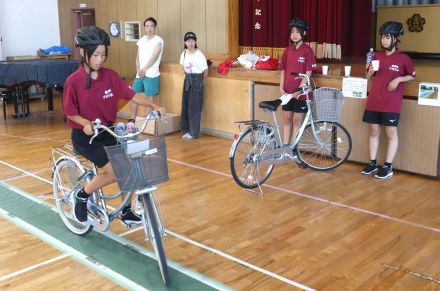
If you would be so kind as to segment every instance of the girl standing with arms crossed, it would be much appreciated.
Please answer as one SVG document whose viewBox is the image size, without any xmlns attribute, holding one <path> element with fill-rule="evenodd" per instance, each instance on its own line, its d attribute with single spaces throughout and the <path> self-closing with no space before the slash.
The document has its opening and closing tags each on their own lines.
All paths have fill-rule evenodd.
<svg viewBox="0 0 440 291">
<path fill-rule="evenodd" d="M 306 84 L 306 80 L 291 75 L 290 73 L 294 72 L 306 74 L 310 77 L 314 68 L 316 68 L 316 62 L 313 50 L 308 45 L 304 43 L 309 25 L 303 18 L 294 18 L 290 23 L 290 45 L 285 49 L 280 62 L 281 75 L 280 82 L 280 90 L 281 94 L 291 94 L 297 88 Z M 283 130 L 283 144 L 290 144 L 291 140 L 297 133 L 303 121 L 307 111 L 306 96 L 302 96 L 298 99 L 299 93 L 295 93 L 292 98 L 287 104 L 282 106 L 284 123 Z"/>
<path fill-rule="evenodd" d="M 381 43 L 383 50 L 375 55 L 374 60 L 379 62 L 378 70 L 375 72 L 371 63 L 367 72 L 367 79 L 371 79 L 374 74 L 373 83 L 367 101 L 366 107 L 363 118 L 364 122 L 369 123 L 369 129 L 370 133 L 369 140 L 370 164 L 363 169 L 361 173 L 367 175 L 377 172 L 375 177 L 379 179 L 386 179 L 392 177 L 393 173 L 392 163 L 398 148 L 398 136 L 397 129 L 403 97 L 403 83 L 414 79 L 415 75 L 415 69 L 411 59 L 405 54 L 400 52 L 396 47 L 399 40 L 399 35 L 403 34 L 404 29 L 401 23 L 391 21 L 383 24 L 380 29 Z M 381 127 L 383 124 L 387 139 L 387 150 L 385 164 L 380 168 L 378 167 L 376 159 L 379 143 Z"/>
</svg>

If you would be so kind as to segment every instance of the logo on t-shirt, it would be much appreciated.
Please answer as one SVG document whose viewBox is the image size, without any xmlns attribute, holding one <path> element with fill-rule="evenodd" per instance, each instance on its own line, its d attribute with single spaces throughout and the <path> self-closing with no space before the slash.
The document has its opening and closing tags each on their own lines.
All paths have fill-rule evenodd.
<svg viewBox="0 0 440 291">
<path fill-rule="evenodd" d="M 107 89 L 109 90 L 104 90 L 104 95 L 102 97 L 104 100 L 109 98 L 113 97 L 114 94 L 113 94 L 111 89 Z"/>
<path fill-rule="evenodd" d="M 305 57 L 301 57 L 303 56 L 299 57 L 298 58 L 298 62 L 301 63 L 305 63 Z"/>
<path fill-rule="evenodd" d="M 392 71 L 399 72 L 399 66 L 397 65 L 391 65 L 389 69 Z"/>
</svg>

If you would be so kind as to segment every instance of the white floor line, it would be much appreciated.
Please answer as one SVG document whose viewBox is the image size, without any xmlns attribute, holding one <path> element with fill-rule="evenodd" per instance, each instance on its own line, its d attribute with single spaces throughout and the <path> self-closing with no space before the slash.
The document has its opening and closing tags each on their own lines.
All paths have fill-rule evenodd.
<svg viewBox="0 0 440 291">
<path fill-rule="evenodd" d="M 413 222 L 390 216 L 376 212 L 372 211 L 329 200 L 302 193 L 279 187 L 270 185 L 265 183 L 263 186 L 287 193 L 321 202 L 327 203 L 335 206 L 350 209 L 359 212 L 371 215 L 385 219 L 409 225 L 415 227 L 435 232 L 440 232 L 440 228 L 436 228 Z M 203 167 L 180 161 L 168 158 L 168 161 L 193 168 L 213 173 L 227 177 L 232 177 L 231 175 L 226 173 L 210 169 Z M 11 167 L 19 171 L 27 172 L 2 161 L 0 163 Z M 29 175 L 39 179 L 51 183 L 51 182 L 39 177 L 34 175 Z M 219 254 L 223 252 L 213 249 L 212 249 L 214 253 Z M 182 236 L 179 238 L 189 242 L 193 240 L 189 240 Z M 256 266 L 254 267 L 262 270 L 261 271 L 271 272 Z M 202 244 L 198 245 L 199 243 L 193 241 L 195 245 L 202 247 Z M 167 230 L 165 231 L 171 235 L 175 234 L 170 231 Z M 241 260 L 231 256 L 229 259 L 236 261 L 233 259 Z M 276 276 L 282 277 L 276 274 L 272 273 L 272 274 Z M 225 257 L 230 256 L 223 253 Z M 181 235 L 176 234 L 176 237 Z M 254 266 L 248 263 L 250 266 Z M 284 280 L 278 279 L 284 282 Z M 291 280 L 283 278 L 286 280 Z M 241 261 L 245 263 L 247 262 Z M 208 246 L 205 247 L 209 248 Z"/>
<path fill-rule="evenodd" d="M 354 211 L 379 217 L 385 219 L 423 229 L 435 232 L 440 232 L 440 228 L 431 227 L 423 224 L 413 222 L 373 211 L 334 201 L 294 191 L 280 187 L 271 185 L 266 183 L 261 186 L 276 190 L 294 195 L 313 200 L 325 203 L 339 207 L 349 209 Z M 168 162 L 169 161 L 182 165 L 201 170 L 221 175 L 228 177 L 233 177 L 226 173 L 206 168 L 175 160 L 168 158 Z"/>
<path fill-rule="evenodd" d="M 0 216 L 9 221 L 17 225 L 28 232 L 60 250 L 67 255 L 73 257 L 80 262 L 95 271 L 99 273 L 126 288 L 134 290 L 148 290 L 143 287 L 132 281 L 120 274 L 98 263 L 93 260 L 90 260 L 88 256 L 80 252 L 50 235 L 44 232 L 32 225 L 8 212 L 1 208 L 0 209 Z"/>
<path fill-rule="evenodd" d="M 316 290 L 311 288 L 291 280 L 274 273 L 262 268 L 225 253 L 216 249 L 212 248 L 208 246 L 197 242 L 182 235 L 173 232 L 169 230 L 166 230 L 166 233 L 187 242 L 206 250 L 221 256 L 225 258 L 233 261 L 237 263 L 259 272 L 276 279 L 288 284 L 302 289 L 303 290 L 307 290 L 309 291 Z"/>
<path fill-rule="evenodd" d="M 0 277 L 0 282 L 4 281 L 11 278 L 22 274 L 33 270 L 38 268 L 52 263 L 58 261 L 67 257 L 70 257 L 66 254 L 64 254 L 42 262 L 35 264 L 20 270 L 14 272 L 4 276 Z"/>
<path fill-rule="evenodd" d="M 213 287 L 215 289 L 228 291 L 233 289 L 204 275 L 196 272 L 181 265 L 180 264 L 169 259 L 167 259 L 168 266 L 206 285 Z M 156 256 L 154 252 L 140 246 L 139 245 L 124 238 L 120 235 L 114 234 L 110 232 L 102 232 L 95 230 L 107 237 L 116 241 L 121 244 L 128 246 L 135 250 L 141 254 L 145 255 L 153 259 L 156 259 Z M 55 212 L 57 212 L 56 207 L 31 194 L 27 193 L 16 187 L 8 184 L 1 183 L 6 187 L 15 192 L 30 200 L 42 205 Z M 108 276 L 104 273 L 100 273 L 116 282 L 123 286 L 127 282 L 118 280 L 125 278 L 124 276 L 120 275 L 121 278 L 116 278 L 115 280 L 113 276 Z M 90 268 L 98 272 L 100 271 L 92 267 Z M 103 265 L 104 271 L 108 268 Z M 0 207 L 0 218 L 2 213 Z M 15 168 L 19 171 L 21 169 Z M 52 182 L 48 182 L 48 183 L 52 184 Z M 145 290 L 144 288 L 139 290 Z M 132 232 L 139 230 L 137 229 Z M 92 262 L 98 264 L 100 263 Z M 113 272 L 110 268 L 109 270 Z M 29 231 L 27 232 L 33 233 Z M 80 260 L 78 261 L 84 262 Z M 90 266 L 86 264 L 84 265 Z"/>
<path fill-rule="evenodd" d="M 0 180 L 0 181 L 5 182 L 14 181 L 12 180 L 17 180 L 19 179 L 28 177 L 28 175 L 26 174 L 22 174 L 20 175 L 11 177 L 3 179 L 4 180 Z M 32 172 L 32 174 L 36 174 L 41 172 L 44 170 L 38 170 L 40 171 L 36 171 Z"/>
</svg>

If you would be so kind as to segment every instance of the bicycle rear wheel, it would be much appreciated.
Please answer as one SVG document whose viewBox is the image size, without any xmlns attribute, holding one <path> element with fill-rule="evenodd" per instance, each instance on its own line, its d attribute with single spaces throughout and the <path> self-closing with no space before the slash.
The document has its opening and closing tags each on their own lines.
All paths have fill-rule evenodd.
<svg viewBox="0 0 440 291">
<path fill-rule="evenodd" d="M 153 246 L 157 259 L 159 267 L 162 277 L 165 286 L 169 286 L 170 280 L 166 258 L 162 242 L 162 238 L 159 229 L 152 203 L 154 203 L 152 200 L 152 193 L 142 195 L 143 211 L 143 220 L 146 219 L 147 223 L 143 221 L 144 227 L 147 227 L 150 240 Z"/>
<path fill-rule="evenodd" d="M 254 128 L 250 127 L 240 136 L 236 143 L 230 162 L 231 173 L 237 184 L 243 188 L 252 189 L 257 187 L 265 182 L 269 178 L 275 166 L 272 164 L 261 162 L 261 157 L 265 151 L 271 150 L 277 147 L 277 143 L 273 135 L 269 135 L 266 133 L 269 128 L 260 126 Z"/>
<path fill-rule="evenodd" d="M 90 224 L 78 222 L 73 215 L 74 210 L 75 200 L 73 193 L 73 188 L 77 189 L 84 185 L 79 185 L 75 186 L 78 182 L 79 177 L 85 172 L 84 168 L 72 158 L 67 157 L 57 161 L 53 173 L 53 190 L 55 202 L 59 214 L 63 222 L 69 230 L 78 235 L 84 235 L 90 232 L 94 228 Z M 89 178 L 82 180 L 81 184 L 88 183 Z"/>
<path fill-rule="evenodd" d="M 328 170 L 336 168 L 345 162 L 351 153 L 352 145 L 352 140 L 350 135 L 346 128 L 335 122 L 317 121 L 312 124 L 307 125 L 297 145 L 297 155 L 299 159 L 313 169 L 320 170 Z"/>
</svg>

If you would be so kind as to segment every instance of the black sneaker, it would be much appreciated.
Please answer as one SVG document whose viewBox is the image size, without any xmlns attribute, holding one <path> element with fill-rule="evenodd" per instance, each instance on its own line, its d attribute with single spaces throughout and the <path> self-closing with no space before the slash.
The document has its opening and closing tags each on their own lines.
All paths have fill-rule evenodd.
<svg viewBox="0 0 440 291">
<path fill-rule="evenodd" d="M 393 175 L 392 167 L 387 166 L 383 165 L 378 172 L 374 177 L 380 179 L 386 179 L 392 177 Z"/>
<path fill-rule="evenodd" d="M 379 169 L 376 163 L 370 163 L 369 165 L 364 168 L 361 172 L 362 174 L 369 175 L 375 172 Z"/>
<path fill-rule="evenodd" d="M 142 223 L 141 222 L 141 217 L 135 214 L 129 206 L 122 211 L 121 220 L 125 225 L 130 226 L 134 225 Z"/>
<path fill-rule="evenodd" d="M 87 202 L 88 198 L 83 197 L 79 197 L 78 194 L 83 190 L 79 189 L 75 194 L 75 198 L 74 215 L 77 221 L 78 220 L 79 222 L 83 222 L 87 221 Z"/>
</svg>

